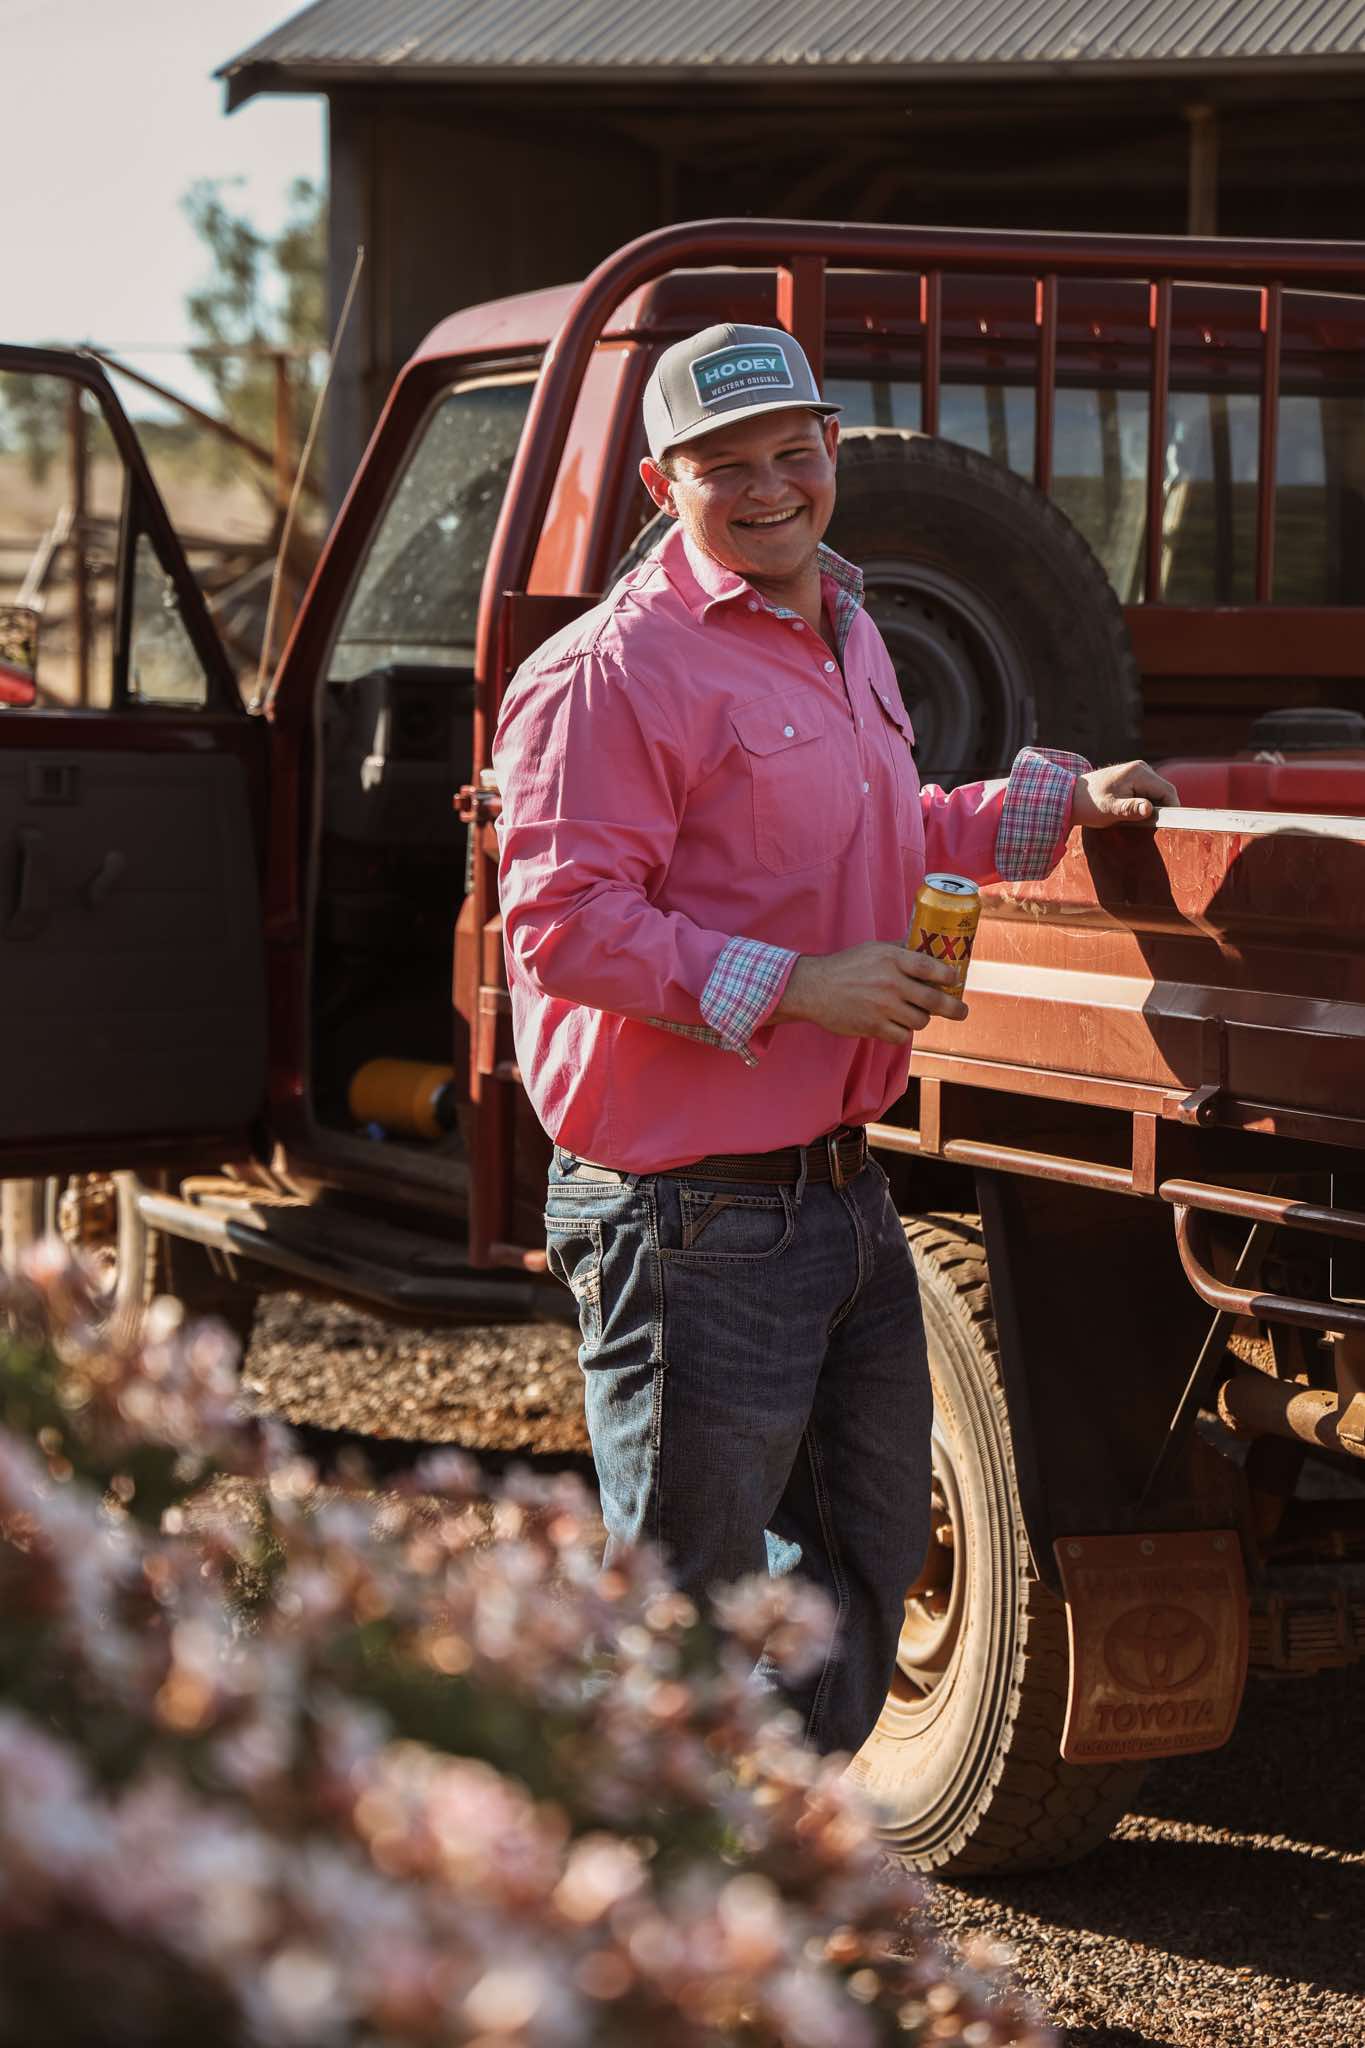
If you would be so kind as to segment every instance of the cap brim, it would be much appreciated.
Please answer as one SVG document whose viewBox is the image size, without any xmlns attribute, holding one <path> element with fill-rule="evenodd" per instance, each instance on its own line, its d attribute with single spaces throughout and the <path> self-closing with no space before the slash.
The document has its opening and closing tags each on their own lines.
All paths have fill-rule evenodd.
<svg viewBox="0 0 1365 2048">
<path fill-rule="evenodd" d="M 763 414 L 785 411 L 800 411 L 812 413 L 822 418 L 835 416 L 843 410 L 842 405 L 823 402 L 799 400 L 781 404 L 768 400 L 728 411 L 703 421 L 672 437 L 659 452 L 663 454 L 674 448 L 687 444 L 729 426 Z"/>
</svg>

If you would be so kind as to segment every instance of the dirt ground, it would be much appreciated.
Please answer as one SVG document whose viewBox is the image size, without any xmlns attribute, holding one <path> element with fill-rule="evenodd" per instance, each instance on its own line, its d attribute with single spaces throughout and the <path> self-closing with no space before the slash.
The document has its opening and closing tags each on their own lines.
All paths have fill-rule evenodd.
<svg viewBox="0 0 1365 2048">
<path fill-rule="evenodd" d="M 1351 1671 L 1298 1680 L 1253 1679 L 1235 1740 L 1220 1752 L 1154 1766 L 1132 1811 L 1101 1850 L 1071 1869 L 1028 1877 L 932 1887 L 931 1915 L 948 1941 L 986 1932 L 1015 1950 L 1017 1971 L 1061 2031 L 1068 2048 L 1365 2048 L 1365 1801 L 1361 1794 L 1361 1674 Z M 587 1466 L 574 1332 L 557 1326 L 441 1332 L 400 1328 L 330 1305 L 278 1295 L 262 1306 L 246 1374 L 266 1406 L 293 1419 L 323 1427 L 461 1444 L 503 1462 L 508 1455 Z"/>
</svg>

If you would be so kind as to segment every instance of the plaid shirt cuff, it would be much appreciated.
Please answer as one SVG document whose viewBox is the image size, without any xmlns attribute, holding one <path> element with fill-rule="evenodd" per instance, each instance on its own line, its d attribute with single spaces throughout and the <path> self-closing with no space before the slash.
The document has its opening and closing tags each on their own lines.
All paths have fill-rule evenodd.
<svg viewBox="0 0 1365 2048">
<path fill-rule="evenodd" d="M 798 955 L 795 951 L 748 939 L 730 939 L 717 958 L 700 999 L 701 1016 L 722 1046 L 752 1061 L 749 1042 L 754 1032 L 766 1021 L 781 996 Z"/>
<path fill-rule="evenodd" d="M 699 1001 L 704 1024 L 690 1025 L 657 1018 L 651 1020 L 656 1026 L 701 1043 L 738 1054 L 747 1066 L 757 1066 L 758 1058 L 749 1045 L 752 1036 L 766 1020 L 780 998 L 798 954 L 790 950 L 747 939 L 732 939 L 725 945 L 715 962 Z"/>
<path fill-rule="evenodd" d="M 1060 858 L 1070 827 L 1075 781 L 1079 775 L 1089 772 L 1091 764 L 1078 754 L 1041 747 L 1029 747 L 1017 754 L 1008 779 L 996 835 L 995 858 L 997 873 L 1005 881 L 1039 880 L 1049 874 Z"/>
</svg>

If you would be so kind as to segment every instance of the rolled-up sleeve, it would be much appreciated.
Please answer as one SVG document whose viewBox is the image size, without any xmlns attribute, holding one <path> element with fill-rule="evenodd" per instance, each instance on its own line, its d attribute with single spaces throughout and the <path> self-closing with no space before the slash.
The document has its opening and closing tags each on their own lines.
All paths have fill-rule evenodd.
<svg viewBox="0 0 1365 2048">
<path fill-rule="evenodd" d="M 1061 857 L 1069 834 L 1076 779 L 1090 770 L 1090 763 L 1079 754 L 1043 747 L 1022 749 L 1012 767 L 1002 804 L 996 842 L 996 867 L 1001 880 L 1031 880 L 1046 877 Z"/>
<path fill-rule="evenodd" d="M 795 955 L 733 934 L 707 930 L 679 912 L 660 909 L 654 901 L 667 876 L 688 790 L 688 761 L 660 694 L 623 674 L 599 652 L 587 652 L 514 683 L 500 723 L 492 757 L 501 793 L 500 896 L 508 961 L 540 994 L 688 1032 L 730 1050 L 742 1051 L 778 1001 Z"/>
<path fill-rule="evenodd" d="M 1028 747 L 1017 754 L 1008 777 L 959 786 L 949 793 L 929 784 L 920 793 L 924 823 L 926 871 L 959 872 L 981 883 L 1038 879 L 1048 875 L 1063 853 L 1070 827 L 1075 781 L 1091 765 L 1080 755 L 1042 747 Z"/>
</svg>

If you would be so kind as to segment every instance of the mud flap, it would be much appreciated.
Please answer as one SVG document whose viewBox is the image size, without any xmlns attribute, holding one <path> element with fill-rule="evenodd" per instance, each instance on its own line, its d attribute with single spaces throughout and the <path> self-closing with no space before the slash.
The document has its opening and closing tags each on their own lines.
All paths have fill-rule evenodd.
<svg viewBox="0 0 1365 2048">
<path fill-rule="evenodd" d="M 1232 1530 L 1061 1538 L 1054 1545 L 1066 1604 L 1070 1653 L 1070 1686 L 1060 1753 L 1065 1761 L 1105 1763 L 1180 1755 L 1219 1747 L 1231 1736 L 1244 1690 L 1248 1657 L 1248 1599 L 1239 1537 Z"/>
</svg>

